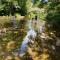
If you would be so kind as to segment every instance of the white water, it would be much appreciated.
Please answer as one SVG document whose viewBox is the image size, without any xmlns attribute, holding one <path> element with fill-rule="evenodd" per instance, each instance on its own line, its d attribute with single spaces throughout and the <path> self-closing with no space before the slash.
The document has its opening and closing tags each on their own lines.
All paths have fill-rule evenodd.
<svg viewBox="0 0 60 60">
<path fill-rule="evenodd" d="M 28 37 L 32 36 L 32 38 L 35 38 L 37 34 L 33 28 L 32 21 L 31 19 L 28 23 L 28 27 L 29 31 L 28 29 L 27 34 L 24 38 L 21 46 L 19 52 L 20 52 L 20 56 L 23 56 L 27 50 L 26 51 L 28 43 L 30 40 L 30 38 Z M 41 23 L 42 22 L 39 22 L 40 24 L 39 27 L 40 25 L 39 29 L 40 31 L 38 32 L 43 33 L 44 29 L 44 23 L 46 22 Z M 46 38 L 45 37 L 44 35 L 41 35 L 41 38 Z M 44 40 L 42 39 L 42 45 L 44 45 Z M 38 30 L 38 29 L 37 28 L 37 30 Z"/>
<path fill-rule="evenodd" d="M 34 39 L 36 37 L 36 33 L 32 28 L 32 23 L 30 19 L 29 24 L 29 32 L 28 30 L 27 34 L 23 40 L 20 50 L 20 56 L 23 56 L 25 54 L 27 47 L 27 45 L 30 39 L 29 38 L 31 35 Z"/>
<path fill-rule="evenodd" d="M 27 26 L 28 24 L 28 29 L 27 34 L 24 38 L 20 48 L 19 49 L 17 54 L 17 51 L 12 54 L 17 55 L 19 54 L 22 58 L 23 56 L 27 50 L 27 46 L 29 41 L 30 41 L 30 37 L 32 36 L 32 38 L 35 38 L 37 34 L 35 30 L 34 29 L 32 23 L 33 25 L 32 20 L 30 20 L 29 22 L 28 20 Z M 38 25 L 39 28 L 37 29 L 40 34 L 41 32 L 40 38 L 41 36 L 41 42 L 43 46 L 44 44 L 44 39 L 42 39 L 46 37 L 44 36 L 46 35 L 42 34 L 44 30 L 44 26 L 45 24 L 43 23 L 46 23 L 39 20 L 37 25 Z M 39 21 L 40 21 L 40 22 L 39 23 Z"/>
</svg>

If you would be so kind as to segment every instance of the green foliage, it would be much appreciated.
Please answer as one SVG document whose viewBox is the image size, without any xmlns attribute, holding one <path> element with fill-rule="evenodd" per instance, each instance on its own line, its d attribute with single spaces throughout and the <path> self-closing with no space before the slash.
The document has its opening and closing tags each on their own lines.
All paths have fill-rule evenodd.
<svg viewBox="0 0 60 60">
<path fill-rule="evenodd" d="M 59 5 L 60 3 L 59 2 L 55 3 L 57 2 L 48 2 L 47 5 L 47 11 L 51 10 L 55 10 L 55 6 Z"/>
<path fill-rule="evenodd" d="M 19 8 L 20 10 L 19 4 L 18 6 L 18 1 L 16 0 L 1 0 L 0 4 L 1 2 L 0 6 L 1 4 L 0 11 L 0 15 L 11 15 L 9 14 L 14 15 L 15 12 L 16 14 L 16 10 L 17 12 Z"/>
<path fill-rule="evenodd" d="M 40 8 L 44 8 L 45 4 L 46 6 L 47 4 L 48 3 L 43 0 L 41 0 L 38 6 Z"/>
<path fill-rule="evenodd" d="M 47 14 L 46 20 L 48 25 L 49 24 L 50 25 L 50 30 L 59 31 L 60 30 L 60 4 L 58 4 L 56 3 L 57 5 L 52 4 L 53 6 L 50 5 L 50 8 L 48 8 L 49 12 Z M 52 10 L 52 8 L 54 9 Z M 49 9 L 50 9 L 50 10 Z"/>
<path fill-rule="evenodd" d="M 21 15 L 26 15 L 27 14 L 29 9 L 32 7 L 32 3 L 31 0 L 1 0 L 0 5 L 1 6 L 0 9 L 0 15 L 11 15 L 9 14 L 13 15 L 17 13 L 21 13 Z"/>
<path fill-rule="evenodd" d="M 25 1 L 20 0 L 20 7 L 21 7 L 20 11 L 21 15 L 26 15 L 27 14 L 29 9 L 31 9 L 32 5 L 32 4 L 31 0 L 23 0 Z"/>
<path fill-rule="evenodd" d="M 49 24 L 53 26 L 50 26 L 55 30 L 59 29 L 58 30 L 60 29 L 59 24 L 60 26 L 60 13 L 54 12 L 56 13 L 51 12 L 53 13 L 48 13 L 48 16 L 46 17 L 48 21 Z"/>
<path fill-rule="evenodd" d="M 38 6 L 40 4 L 40 0 L 34 0 L 34 4 L 33 2 L 34 6 Z"/>
</svg>

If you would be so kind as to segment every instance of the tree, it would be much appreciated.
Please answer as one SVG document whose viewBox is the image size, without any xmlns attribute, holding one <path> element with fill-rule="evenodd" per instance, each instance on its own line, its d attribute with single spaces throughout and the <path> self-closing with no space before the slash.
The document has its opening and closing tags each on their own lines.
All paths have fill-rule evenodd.
<svg viewBox="0 0 60 60">
<path fill-rule="evenodd" d="M 59 2 L 55 3 L 57 2 L 48 2 L 47 5 L 47 11 L 54 10 L 55 10 L 55 5 L 56 7 L 59 3 L 60 4 Z"/>
<path fill-rule="evenodd" d="M 2 15 L 3 12 L 3 15 L 11 15 L 9 14 L 14 15 L 18 10 L 19 12 L 20 6 L 18 4 L 18 0 L 1 0 L 1 4 L 0 2 L 1 7 L 0 11 L 0 15 Z"/>
<path fill-rule="evenodd" d="M 26 15 L 27 14 L 29 9 L 32 7 L 32 3 L 31 0 L 1 0 L 0 5 L 1 6 L 0 9 L 1 7 L 0 11 L 0 15 L 3 15 L 1 14 L 6 15 L 11 15 L 9 14 L 14 15 L 16 13 L 21 13 L 21 15 Z"/>
<path fill-rule="evenodd" d="M 38 6 L 40 8 L 44 8 L 44 7 L 47 3 L 47 1 L 43 0 L 41 0 Z"/>
<path fill-rule="evenodd" d="M 33 2 L 34 6 L 38 6 L 40 4 L 40 0 L 34 0 L 34 4 Z"/>
<path fill-rule="evenodd" d="M 32 7 L 32 3 L 31 0 L 19 0 L 19 4 L 21 8 L 20 11 L 21 15 L 26 15 L 27 14 L 29 9 Z"/>
<path fill-rule="evenodd" d="M 59 23 L 60 25 L 60 16 L 59 18 L 60 14 L 60 4 L 55 3 L 57 4 L 55 5 L 51 8 L 48 9 L 50 9 L 48 13 L 47 14 L 46 18 L 47 24 L 51 25 L 50 26 L 50 30 L 53 30 L 54 32 L 54 30 L 58 32 L 59 32 L 60 28 Z M 53 11 L 52 9 L 53 7 Z M 52 5 L 53 5 L 53 4 L 52 3 Z M 51 6 L 51 5 L 50 4 L 50 6 Z"/>
</svg>

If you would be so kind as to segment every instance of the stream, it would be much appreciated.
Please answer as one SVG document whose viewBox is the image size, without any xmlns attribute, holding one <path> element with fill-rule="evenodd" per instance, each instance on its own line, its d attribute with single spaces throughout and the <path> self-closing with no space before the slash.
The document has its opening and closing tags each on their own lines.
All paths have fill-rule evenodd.
<svg viewBox="0 0 60 60">
<path fill-rule="evenodd" d="M 29 30 L 27 34 L 23 40 L 20 50 L 20 54 L 21 56 L 25 54 L 26 50 L 26 47 L 30 39 L 29 37 L 32 36 L 34 39 L 36 36 L 36 32 L 35 31 L 31 29 L 32 30 Z"/>
<path fill-rule="evenodd" d="M 36 37 L 36 33 L 34 29 L 32 29 L 32 24 L 30 19 L 29 23 L 28 28 L 29 26 L 27 33 L 27 34 L 24 38 L 22 44 L 20 48 L 20 56 L 23 56 L 25 54 L 27 47 L 27 45 L 30 39 L 29 37 L 32 36 L 32 38 L 35 38 Z"/>
<path fill-rule="evenodd" d="M 28 27 L 28 30 L 26 35 L 23 39 L 22 43 L 19 49 L 18 53 L 22 58 L 24 56 L 27 50 L 27 49 L 28 42 L 30 42 L 30 39 L 31 35 L 33 39 L 34 38 L 37 36 L 37 33 L 33 27 L 33 25 L 31 24 L 35 24 L 31 22 L 33 21 L 31 20 L 30 19 L 27 23 Z M 41 33 L 42 33 L 44 29 L 43 30 L 44 26 L 43 28 L 44 24 L 44 21 L 43 23 L 39 20 L 34 22 L 38 22 L 37 24 L 39 28 L 40 29 L 36 29 Z M 39 22 L 39 21 L 40 21 L 41 22 Z M 44 36 L 43 35 L 43 37 L 44 37 Z M 42 43 L 43 43 L 43 42 L 42 41 Z M 15 55 L 16 55 L 16 54 L 15 53 Z"/>
</svg>

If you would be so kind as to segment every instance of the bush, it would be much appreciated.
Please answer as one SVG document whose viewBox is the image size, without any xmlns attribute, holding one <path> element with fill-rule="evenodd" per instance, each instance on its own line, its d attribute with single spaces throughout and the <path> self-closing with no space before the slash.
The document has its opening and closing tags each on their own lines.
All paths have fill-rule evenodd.
<svg viewBox="0 0 60 60">
<path fill-rule="evenodd" d="M 49 10 L 49 12 L 47 14 L 46 18 L 47 24 L 51 25 L 50 26 L 50 30 L 57 31 L 57 33 L 60 29 L 60 11 L 59 13 L 60 9 L 60 4 L 56 6 L 55 5 L 54 10 Z"/>
</svg>

